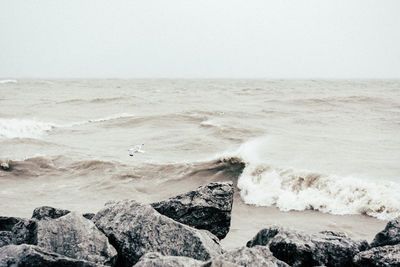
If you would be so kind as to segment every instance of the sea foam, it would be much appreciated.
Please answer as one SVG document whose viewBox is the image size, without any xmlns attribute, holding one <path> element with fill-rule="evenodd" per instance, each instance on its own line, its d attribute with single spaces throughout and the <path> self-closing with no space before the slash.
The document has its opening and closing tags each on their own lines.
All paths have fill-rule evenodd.
<svg viewBox="0 0 400 267">
<path fill-rule="evenodd" d="M 236 153 L 245 162 L 246 166 L 243 171 L 238 180 L 238 187 L 241 197 L 246 204 L 251 204 L 261 206 L 275 206 L 283 211 L 298 210 L 317 210 L 321 212 L 341 215 L 348 214 L 364 214 L 381 219 L 392 219 L 400 215 L 400 185 L 394 182 L 381 180 L 377 183 L 374 181 L 359 177 L 349 176 L 340 176 L 332 174 L 327 174 L 306 170 L 298 170 L 273 166 L 267 162 L 264 162 L 258 158 L 257 153 L 252 153 L 255 149 L 257 145 L 257 141 L 251 141 L 243 145 Z"/>
<path fill-rule="evenodd" d="M 34 120 L 26 119 L 8 119 L 0 118 L 0 138 L 37 138 L 56 127 L 55 124 L 38 121 Z"/>
</svg>

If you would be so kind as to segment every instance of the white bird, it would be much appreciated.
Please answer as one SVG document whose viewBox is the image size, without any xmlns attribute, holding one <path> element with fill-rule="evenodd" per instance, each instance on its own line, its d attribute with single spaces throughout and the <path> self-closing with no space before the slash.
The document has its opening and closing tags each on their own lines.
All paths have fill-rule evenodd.
<svg viewBox="0 0 400 267">
<path fill-rule="evenodd" d="M 128 150 L 129 154 L 129 156 L 133 156 L 135 152 L 136 153 L 142 153 L 146 152 L 142 150 L 141 149 L 144 144 L 140 144 L 142 145 L 136 145 L 132 148 Z"/>
</svg>

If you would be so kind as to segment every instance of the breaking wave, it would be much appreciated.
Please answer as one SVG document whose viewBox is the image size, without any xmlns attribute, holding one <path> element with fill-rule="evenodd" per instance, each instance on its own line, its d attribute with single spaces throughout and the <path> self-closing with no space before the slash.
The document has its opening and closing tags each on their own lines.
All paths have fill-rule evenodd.
<svg viewBox="0 0 400 267">
<path fill-rule="evenodd" d="M 237 186 L 240 191 L 241 197 L 246 204 L 251 204 L 259 206 L 275 206 L 284 211 L 297 210 L 295 211 L 310 210 L 316 210 L 321 212 L 341 215 L 348 214 L 362 214 L 384 220 L 388 219 L 392 219 L 400 215 L 400 195 L 396 192 L 400 192 L 400 185 L 396 183 L 388 181 L 379 181 L 379 183 L 368 180 L 350 176 L 344 177 L 331 174 L 326 174 L 303 170 L 295 170 L 288 168 L 281 168 L 273 166 L 265 162 L 261 161 L 254 155 L 248 153 L 252 150 L 245 146 L 254 145 L 245 143 L 237 153 L 239 154 L 246 166 L 239 178 Z"/>
<path fill-rule="evenodd" d="M 7 84 L 14 83 L 12 84 L 18 83 L 18 81 L 13 79 L 7 79 L 5 80 L 0 80 L 0 84 Z"/>
<path fill-rule="evenodd" d="M 37 138 L 56 127 L 56 125 L 51 123 L 42 122 L 33 120 L 25 119 L 0 119 L 0 138 Z"/>
</svg>

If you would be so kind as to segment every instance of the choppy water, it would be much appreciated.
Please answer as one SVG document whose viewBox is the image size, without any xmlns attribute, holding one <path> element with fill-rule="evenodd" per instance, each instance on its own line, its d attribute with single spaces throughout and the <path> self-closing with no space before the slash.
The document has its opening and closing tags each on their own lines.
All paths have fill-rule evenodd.
<svg viewBox="0 0 400 267">
<path fill-rule="evenodd" d="M 11 171 L 0 171 L 0 214 L 20 215 L 30 213 L 33 208 L 43 204 L 85 211 L 98 210 L 108 199 L 135 198 L 141 201 L 151 201 L 182 192 L 211 181 L 224 180 L 237 181 L 241 199 L 246 203 L 264 206 L 274 205 L 283 210 L 301 210 L 312 209 L 335 214 L 366 214 L 384 220 L 400 215 L 400 81 L 275 81 L 253 80 L 45 80 L 2 80 L 0 84 L 0 161 L 11 164 Z M 145 153 L 129 157 L 127 150 L 134 145 L 144 143 Z"/>
</svg>

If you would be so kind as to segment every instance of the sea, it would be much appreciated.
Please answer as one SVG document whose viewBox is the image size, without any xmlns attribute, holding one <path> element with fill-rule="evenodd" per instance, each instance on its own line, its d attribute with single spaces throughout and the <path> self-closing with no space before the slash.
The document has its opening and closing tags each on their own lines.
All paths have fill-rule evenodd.
<svg viewBox="0 0 400 267">
<path fill-rule="evenodd" d="M 235 186 L 235 198 L 232 219 L 232 239 L 245 240 L 264 225 L 281 223 L 311 231 L 325 229 L 341 230 L 358 237 L 370 237 L 389 220 L 400 216 L 400 80 L 296 80 L 186 79 L 23 79 L 19 80 L 3 79 L 0 83 L 0 163 L 9 168 L 0 169 L 0 215 L 30 217 L 34 208 L 45 205 L 83 212 L 97 212 L 108 200 L 135 199 L 146 204 L 192 190 L 201 185 L 217 181 L 232 181 Z M 136 153 L 131 157 L 127 151 L 136 145 L 142 145 L 143 153 Z M 359 230 L 369 225 L 371 230 Z"/>
</svg>

